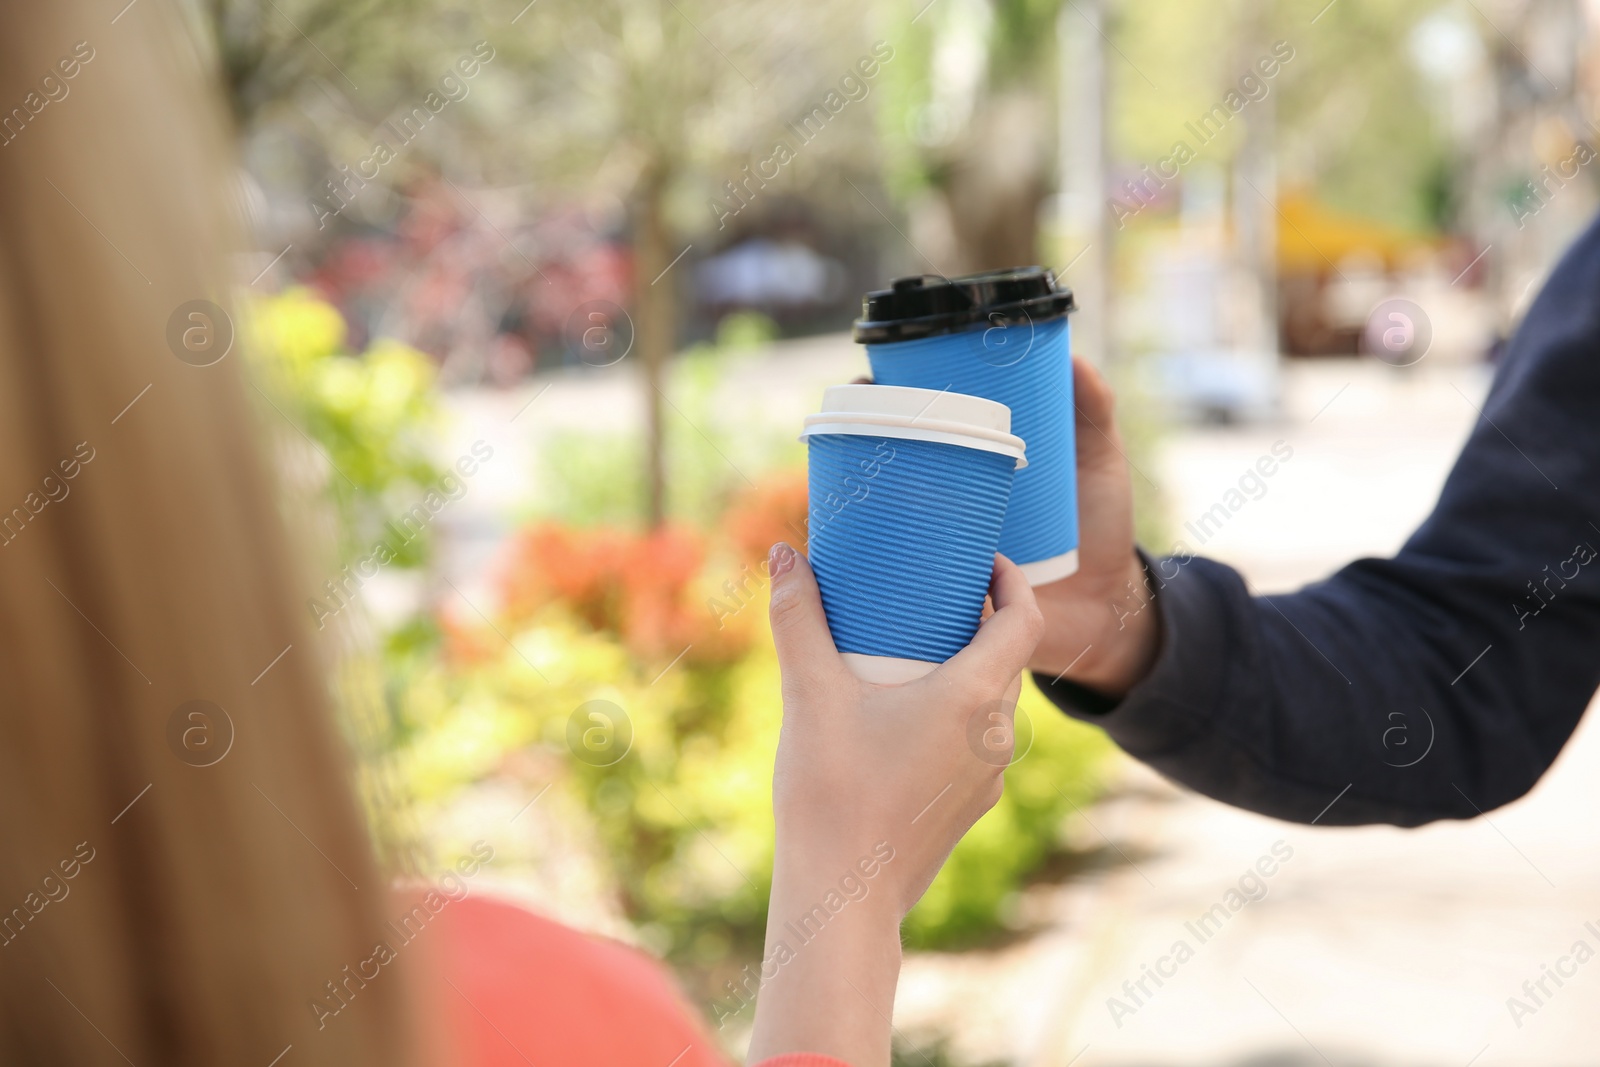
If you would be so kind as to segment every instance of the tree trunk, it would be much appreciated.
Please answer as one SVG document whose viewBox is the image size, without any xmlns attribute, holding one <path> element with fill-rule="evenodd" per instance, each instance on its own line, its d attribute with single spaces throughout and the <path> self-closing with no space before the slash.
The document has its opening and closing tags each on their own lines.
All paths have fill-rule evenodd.
<svg viewBox="0 0 1600 1067">
<path fill-rule="evenodd" d="M 955 263 L 946 269 L 959 273 L 1033 265 L 1039 263 L 1038 212 L 1048 190 L 1047 117 L 1040 101 L 1031 93 L 1012 91 L 980 100 L 942 188 L 956 245 Z"/>
<path fill-rule="evenodd" d="M 665 519 L 667 490 L 662 412 L 665 368 L 675 346 L 676 312 L 671 276 L 660 277 L 672 260 L 672 242 L 664 216 L 664 202 L 669 176 L 666 167 L 659 162 L 647 167 L 637 186 L 634 199 L 634 238 L 635 348 L 640 362 L 645 411 L 644 459 L 646 478 L 646 519 L 651 530 L 660 527 Z"/>
</svg>

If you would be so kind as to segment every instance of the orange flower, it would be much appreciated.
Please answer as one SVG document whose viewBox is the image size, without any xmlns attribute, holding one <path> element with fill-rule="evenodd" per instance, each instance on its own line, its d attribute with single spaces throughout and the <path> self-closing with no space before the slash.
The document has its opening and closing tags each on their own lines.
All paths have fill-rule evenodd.
<svg viewBox="0 0 1600 1067">
<path fill-rule="evenodd" d="M 618 602 L 621 609 L 617 625 L 627 645 L 637 653 L 645 656 L 674 655 L 694 642 L 696 625 L 688 597 L 689 586 L 703 566 L 705 555 L 703 537 L 685 528 L 668 526 L 633 540 L 620 555 Z"/>
<path fill-rule="evenodd" d="M 692 528 L 674 523 L 644 534 L 611 529 L 578 529 L 545 522 L 521 531 L 512 542 L 498 580 L 504 614 L 513 623 L 529 618 L 547 606 L 558 606 L 595 630 L 617 638 L 639 659 L 653 664 L 683 655 L 689 663 L 711 664 L 729 662 L 744 653 L 754 633 L 748 624 L 727 625 L 728 608 L 709 601 L 705 590 L 718 588 L 717 575 L 730 564 L 720 552 L 717 567 L 707 582 L 708 538 Z M 771 543 L 781 540 L 804 546 L 807 493 L 804 473 L 785 473 L 754 487 L 735 500 L 721 523 L 738 584 L 749 587 L 747 571 L 761 567 Z M 741 617 L 746 601 L 741 597 L 736 606 Z"/>
<path fill-rule="evenodd" d="M 469 620 L 463 619 L 452 612 L 440 612 L 437 620 L 442 634 L 444 654 L 448 662 L 460 666 L 473 666 L 491 662 L 503 654 L 504 647 L 499 638 L 475 618 Z"/>
<path fill-rule="evenodd" d="M 804 471 L 783 473 L 764 480 L 738 497 L 725 515 L 723 527 L 740 563 L 749 563 L 764 560 L 772 544 L 781 539 L 804 551 L 806 539 L 808 500 L 807 478 Z"/>
<path fill-rule="evenodd" d="M 596 630 L 614 629 L 615 604 L 612 562 L 624 551 L 620 536 L 608 530 L 577 530 L 553 524 L 542 524 L 522 531 L 514 540 L 499 581 L 503 611 L 513 621 L 525 620 L 549 603 L 558 602 Z"/>
<path fill-rule="evenodd" d="M 606 529 L 579 530 L 545 523 L 521 532 L 514 542 L 499 582 L 504 611 L 511 620 L 525 619 L 547 605 L 557 604 L 596 630 L 616 636 L 640 657 L 674 656 L 694 642 L 700 622 L 689 591 L 705 560 L 704 537 L 685 527 L 669 527 L 641 535 Z"/>
</svg>

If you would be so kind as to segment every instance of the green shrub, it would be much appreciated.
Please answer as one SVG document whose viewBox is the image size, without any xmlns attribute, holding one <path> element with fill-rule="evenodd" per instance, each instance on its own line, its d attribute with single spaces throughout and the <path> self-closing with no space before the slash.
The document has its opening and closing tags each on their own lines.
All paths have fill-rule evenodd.
<svg viewBox="0 0 1600 1067">
<path fill-rule="evenodd" d="M 539 745 L 566 769 L 556 786 L 591 814 L 625 914 L 652 934 L 671 959 L 712 971 L 731 954 L 742 959 L 759 954 L 772 855 L 771 774 L 781 716 L 778 670 L 760 603 L 744 612 L 758 633 L 745 654 L 730 662 L 696 663 L 691 654 L 661 675 L 666 662 L 643 662 L 615 639 L 552 611 L 508 635 L 516 650 L 482 643 L 490 658 L 439 670 L 410 686 L 405 702 L 409 741 L 404 762 L 414 792 L 436 802 L 493 771 L 504 751 Z M 1107 742 L 1101 733 L 1069 721 L 1028 685 L 1020 708 L 1033 736 L 1030 749 L 1007 771 L 1005 796 L 969 833 L 906 922 L 907 943 L 920 948 L 954 947 L 981 940 L 998 930 L 1006 901 L 1047 858 L 1061 851 L 1060 827 L 1074 804 L 1085 805 L 1097 795 Z M 597 699 L 620 707 L 632 730 L 631 748 L 615 765 L 591 766 L 569 746 L 569 720 L 579 707 Z"/>
</svg>

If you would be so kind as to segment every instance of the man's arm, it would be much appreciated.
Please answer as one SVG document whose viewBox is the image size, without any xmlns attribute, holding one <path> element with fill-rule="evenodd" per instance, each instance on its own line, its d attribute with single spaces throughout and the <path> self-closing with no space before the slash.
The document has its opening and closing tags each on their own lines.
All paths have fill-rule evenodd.
<svg viewBox="0 0 1600 1067">
<path fill-rule="evenodd" d="M 1124 749 L 1173 779 L 1224 802 L 1285 819 L 1326 824 L 1392 823 L 1409 826 L 1443 818 L 1469 818 L 1522 796 L 1553 762 L 1600 683 L 1600 228 L 1593 224 L 1555 271 L 1512 343 L 1480 417 L 1431 515 L 1393 559 L 1364 559 L 1295 594 L 1252 598 L 1236 571 L 1210 560 L 1170 558 L 1132 565 L 1155 591 L 1153 605 L 1133 616 L 1112 606 L 1124 597 L 1129 565 L 1090 564 L 1086 573 L 1037 591 L 1050 629 L 1033 664 L 1040 687 L 1069 713 L 1103 727 Z M 1098 380 L 1079 380 L 1086 386 L 1078 438 L 1089 463 L 1105 464 L 1116 443 Z M 1099 557 L 1129 558 L 1112 538 Z M 1084 555 L 1097 531 L 1086 521 Z"/>
</svg>

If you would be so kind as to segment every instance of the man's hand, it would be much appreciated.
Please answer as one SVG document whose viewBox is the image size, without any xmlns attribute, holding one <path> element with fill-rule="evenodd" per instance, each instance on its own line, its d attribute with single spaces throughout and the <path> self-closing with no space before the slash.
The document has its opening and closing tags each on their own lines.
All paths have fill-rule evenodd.
<svg viewBox="0 0 1600 1067">
<path fill-rule="evenodd" d="M 1128 466 L 1114 419 L 1114 398 L 1108 383 L 1090 364 L 1074 359 L 1080 540 L 1078 573 L 1035 589 L 1036 600 L 1045 620 L 1045 634 L 1029 663 L 1030 669 L 1052 679 L 1062 677 L 1114 697 L 1123 696 L 1153 665 L 1159 645 L 1158 617 L 1145 571 L 1134 549 L 1132 490 Z"/>
</svg>

